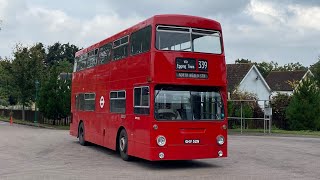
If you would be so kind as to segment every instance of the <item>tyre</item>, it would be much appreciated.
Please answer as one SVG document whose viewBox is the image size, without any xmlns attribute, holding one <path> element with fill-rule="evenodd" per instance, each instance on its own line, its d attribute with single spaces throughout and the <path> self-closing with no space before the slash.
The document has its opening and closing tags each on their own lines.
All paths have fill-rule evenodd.
<svg viewBox="0 0 320 180">
<path fill-rule="evenodd" d="M 119 136 L 118 143 L 118 147 L 120 154 L 121 158 L 125 161 L 129 161 L 130 160 L 130 156 L 128 154 L 128 137 L 125 129 L 122 129 Z"/>
<path fill-rule="evenodd" d="M 78 133 L 79 143 L 83 146 L 84 146 L 88 143 L 85 141 L 85 133 L 84 124 L 81 122 L 78 129 Z"/>
</svg>

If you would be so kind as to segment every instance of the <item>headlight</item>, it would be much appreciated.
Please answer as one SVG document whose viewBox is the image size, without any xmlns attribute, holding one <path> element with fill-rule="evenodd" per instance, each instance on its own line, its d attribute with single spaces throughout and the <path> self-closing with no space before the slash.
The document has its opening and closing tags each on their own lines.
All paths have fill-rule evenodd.
<svg viewBox="0 0 320 180">
<path fill-rule="evenodd" d="M 160 146 L 164 146 L 166 143 L 166 138 L 164 136 L 160 135 L 157 137 L 157 144 Z"/>
<path fill-rule="evenodd" d="M 222 135 L 218 135 L 220 136 L 217 136 L 217 144 L 222 145 L 224 144 L 225 140 L 223 136 Z"/>
</svg>

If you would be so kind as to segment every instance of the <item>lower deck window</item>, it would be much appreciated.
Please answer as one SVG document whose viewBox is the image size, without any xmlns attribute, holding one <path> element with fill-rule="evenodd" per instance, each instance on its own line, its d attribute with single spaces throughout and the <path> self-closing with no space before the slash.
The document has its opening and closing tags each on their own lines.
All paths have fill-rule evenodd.
<svg viewBox="0 0 320 180">
<path fill-rule="evenodd" d="M 126 109 L 126 100 L 125 91 L 121 90 L 123 91 L 111 91 L 110 94 L 110 112 L 119 113 L 125 113 Z"/>
<path fill-rule="evenodd" d="M 93 93 L 81 93 L 76 96 L 76 107 L 78 110 L 87 111 L 94 111 L 95 109 L 95 94 Z"/>
</svg>

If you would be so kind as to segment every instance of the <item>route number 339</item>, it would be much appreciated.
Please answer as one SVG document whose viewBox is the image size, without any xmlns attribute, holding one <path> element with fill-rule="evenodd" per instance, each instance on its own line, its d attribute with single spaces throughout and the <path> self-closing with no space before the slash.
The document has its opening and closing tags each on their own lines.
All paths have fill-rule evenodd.
<svg viewBox="0 0 320 180">
<path fill-rule="evenodd" d="M 199 71 L 207 71 L 208 69 L 208 62 L 205 60 L 199 60 L 198 63 L 198 67 Z"/>
</svg>

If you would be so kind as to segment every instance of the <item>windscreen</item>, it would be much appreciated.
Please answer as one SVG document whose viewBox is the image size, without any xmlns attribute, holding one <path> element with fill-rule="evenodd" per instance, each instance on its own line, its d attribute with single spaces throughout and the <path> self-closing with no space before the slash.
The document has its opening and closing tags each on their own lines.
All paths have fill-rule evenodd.
<svg viewBox="0 0 320 180">
<path fill-rule="evenodd" d="M 199 87 L 173 87 L 157 86 L 155 92 L 155 118 L 158 120 L 219 120 L 224 119 L 224 109 L 221 95 L 217 88 Z"/>
<path fill-rule="evenodd" d="M 211 30 L 199 29 L 193 28 L 179 27 L 161 26 L 157 26 L 156 45 L 157 50 L 179 51 L 183 51 L 196 52 L 205 53 L 220 54 L 222 53 L 221 42 L 220 40 L 221 38 L 220 32 Z"/>
</svg>

